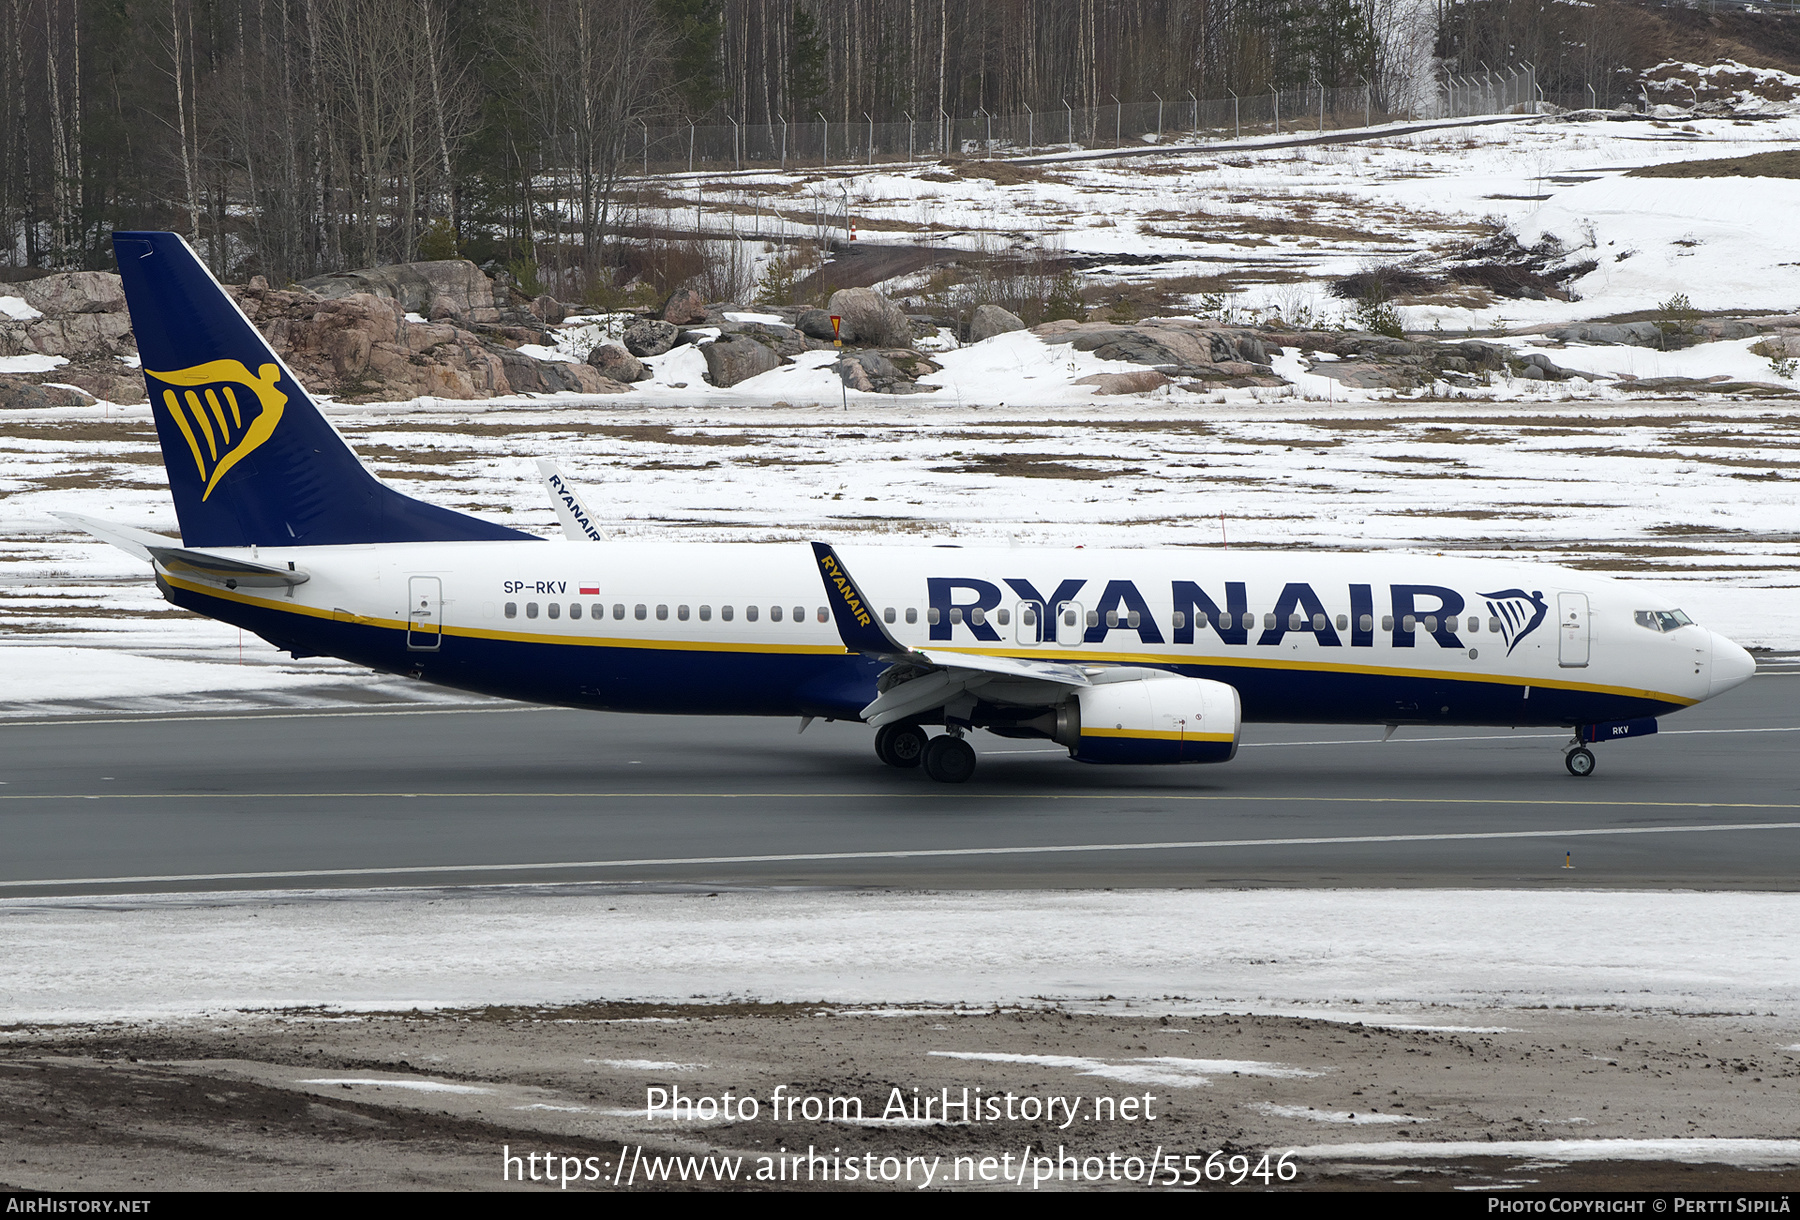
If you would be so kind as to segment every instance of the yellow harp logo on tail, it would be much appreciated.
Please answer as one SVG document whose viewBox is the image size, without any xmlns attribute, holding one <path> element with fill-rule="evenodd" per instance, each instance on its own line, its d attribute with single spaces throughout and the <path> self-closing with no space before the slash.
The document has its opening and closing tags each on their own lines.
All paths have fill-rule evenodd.
<svg viewBox="0 0 1800 1220">
<path fill-rule="evenodd" d="M 164 384 L 160 400 L 189 446 L 201 479 L 205 482 L 202 500 L 206 500 L 226 472 L 270 437 L 281 417 L 288 398 L 275 387 L 281 376 L 279 366 L 266 362 L 254 376 L 239 360 L 218 360 L 171 372 L 146 371 L 148 376 Z"/>
</svg>

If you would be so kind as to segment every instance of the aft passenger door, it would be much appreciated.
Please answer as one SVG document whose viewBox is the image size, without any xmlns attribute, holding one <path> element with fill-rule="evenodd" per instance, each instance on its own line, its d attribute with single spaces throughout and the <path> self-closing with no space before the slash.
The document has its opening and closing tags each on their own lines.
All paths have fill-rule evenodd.
<svg viewBox="0 0 1800 1220">
<path fill-rule="evenodd" d="M 441 641 L 441 616 L 442 598 L 440 578 L 420 576 L 409 577 L 409 603 L 407 620 L 407 648 L 411 651 L 434 651 L 439 649 Z"/>
<path fill-rule="evenodd" d="M 1590 643 L 1588 596 L 1577 593 L 1558 593 L 1559 666 L 1564 668 L 1583 667 L 1589 665 Z"/>
</svg>

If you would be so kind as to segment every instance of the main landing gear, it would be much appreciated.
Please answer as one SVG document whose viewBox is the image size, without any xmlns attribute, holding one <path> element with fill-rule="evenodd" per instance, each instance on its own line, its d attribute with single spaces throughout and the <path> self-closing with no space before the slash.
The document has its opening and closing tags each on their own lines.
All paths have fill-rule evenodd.
<svg viewBox="0 0 1800 1220">
<path fill-rule="evenodd" d="M 918 724 L 903 723 L 887 725 L 878 730 L 875 737 L 875 751 L 883 763 L 896 768 L 914 768 L 922 764 L 927 775 L 940 783 L 963 783 L 974 774 L 977 758 L 973 749 L 956 729 L 932 739 Z"/>
</svg>

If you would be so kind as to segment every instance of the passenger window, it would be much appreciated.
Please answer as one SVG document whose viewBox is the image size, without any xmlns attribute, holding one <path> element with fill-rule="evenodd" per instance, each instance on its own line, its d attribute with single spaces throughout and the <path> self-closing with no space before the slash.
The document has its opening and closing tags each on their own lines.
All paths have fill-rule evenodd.
<svg viewBox="0 0 1800 1220">
<path fill-rule="evenodd" d="M 775 622 L 782 622 L 784 614 L 783 606 L 775 605 L 770 608 L 770 621 Z"/>
<path fill-rule="evenodd" d="M 1089 610 L 1086 614 L 1086 626 L 1093 627 L 1098 625 L 1099 619 L 1097 611 Z"/>
<path fill-rule="evenodd" d="M 970 613 L 970 619 L 973 624 L 979 626 L 985 624 L 986 618 L 985 611 L 980 607 L 974 607 Z"/>
<path fill-rule="evenodd" d="M 1394 628 L 1394 620 L 1392 615 L 1385 615 L 1382 619 L 1382 630 L 1385 632 L 1391 632 Z"/>
<path fill-rule="evenodd" d="M 704 604 L 698 607 L 698 613 L 700 621 L 705 622 L 710 621 L 712 617 L 712 607 Z"/>
<path fill-rule="evenodd" d="M 1363 632 L 1372 632 L 1374 625 L 1373 615 L 1366 614 L 1359 617 L 1358 624 L 1359 630 Z"/>
<path fill-rule="evenodd" d="M 734 612 L 734 608 L 730 605 L 725 605 L 720 608 L 720 616 L 722 621 L 729 622 L 733 620 Z"/>
<path fill-rule="evenodd" d="M 684 604 L 677 606 L 677 617 L 679 621 L 688 621 L 689 617 L 689 607 Z"/>
<path fill-rule="evenodd" d="M 561 607 L 560 603 L 547 603 L 547 613 L 549 618 L 554 620 L 560 618 L 561 611 Z"/>
<path fill-rule="evenodd" d="M 830 613 L 827 607 L 821 606 L 817 608 L 816 615 L 817 621 L 821 623 L 826 623 L 830 621 Z"/>
<path fill-rule="evenodd" d="M 1008 625 L 1010 621 L 1010 613 L 1008 609 L 1003 608 L 998 610 L 996 615 L 999 625 L 1004 626 Z"/>
<path fill-rule="evenodd" d="M 1337 615 L 1336 626 L 1337 630 L 1343 631 L 1348 629 L 1348 615 Z"/>
<path fill-rule="evenodd" d="M 918 614 L 916 607 L 908 607 L 905 611 L 905 622 L 909 624 L 914 624 L 917 622 Z"/>
<path fill-rule="evenodd" d="M 960 624 L 963 620 L 963 613 L 961 608 L 957 607 L 952 607 L 949 611 L 949 620 L 952 625 Z"/>
<path fill-rule="evenodd" d="M 604 604 L 598 603 L 594 603 L 590 608 L 591 617 L 596 620 L 604 619 L 605 615 L 605 609 Z"/>
<path fill-rule="evenodd" d="M 569 616 L 571 619 L 578 620 L 582 618 L 582 607 L 580 603 L 571 603 L 569 607 Z"/>
<path fill-rule="evenodd" d="M 1172 615 L 1172 624 L 1174 628 L 1181 629 L 1185 627 L 1186 623 L 1186 613 L 1183 611 L 1174 611 Z"/>
<path fill-rule="evenodd" d="M 747 622 L 754 622 L 758 621 L 759 615 L 759 607 L 753 604 L 746 607 L 745 612 L 745 618 Z"/>
<path fill-rule="evenodd" d="M 1077 623 L 1077 613 L 1072 608 L 1064 611 L 1063 617 L 1065 626 L 1074 627 Z"/>
<path fill-rule="evenodd" d="M 666 621 L 670 615 L 667 604 L 659 604 L 656 608 L 656 619 L 660 621 Z"/>
<path fill-rule="evenodd" d="M 795 606 L 793 609 L 792 618 L 795 623 L 804 623 L 806 616 L 804 606 Z"/>
<path fill-rule="evenodd" d="M 937 607 L 928 608 L 927 615 L 927 621 L 929 625 L 938 625 L 941 617 L 940 611 Z M 909 622 L 911 613 L 909 610 Z"/>
<path fill-rule="evenodd" d="M 1500 620 L 1496 617 L 1491 616 L 1488 620 L 1488 630 L 1492 633 L 1499 633 L 1501 629 L 1501 625 Z"/>
<path fill-rule="evenodd" d="M 526 616 L 529 620 L 538 618 L 539 608 L 537 603 L 526 603 Z"/>
<path fill-rule="evenodd" d="M 1318 613 L 1313 616 L 1312 623 L 1313 630 L 1316 632 L 1323 632 L 1329 626 L 1327 616 L 1322 613 Z"/>
<path fill-rule="evenodd" d="M 1130 611 L 1127 616 L 1127 624 L 1129 628 L 1135 629 L 1140 627 L 1141 617 L 1141 613 L 1136 611 Z"/>
<path fill-rule="evenodd" d="M 1467 631 L 1472 634 L 1479 633 L 1480 623 L 1479 617 L 1471 615 L 1467 619 Z"/>
<path fill-rule="evenodd" d="M 893 624 L 896 620 L 896 612 L 894 608 L 888 606 L 883 613 L 883 619 L 886 624 Z"/>
<path fill-rule="evenodd" d="M 645 604 L 637 604 L 634 608 L 634 619 L 641 621 L 647 619 L 647 608 Z"/>
<path fill-rule="evenodd" d="M 1290 614 L 1288 627 L 1290 631 L 1298 631 L 1302 629 L 1304 621 L 1301 615 L 1297 612 Z"/>
<path fill-rule="evenodd" d="M 624 604 L 614 604 L 612 616 L 615 620 L 623 620 L 626 615 L 626 608 Z"/>
<path fill-rule="evenodd" d="M 1119 624 L 1119 616 L 1117 611 L 1108 611 L 1105 616 L 1106 626 L 1109 628 L 1116 628 Z"/>
<path fill-rule="evenodd" d="M 1403 621 L 1403 631 L 1410 633 L 1416 631 L 1417 621 L 1415 615 L 1405 615 Z"/>
<path fill-rule="evenodd" d="M 1246 611 L 1242 618 L 1241 626 L 1245 630 L 1253 629 L 1255 625 L 1255 614 Z M 1270 615 L 1270 625 L 1272 628 L 1272 615 Z"/>
<path fill-rule="evenodd" d="M 1264 621 L 1264 630 L 1274 630 L 1276 625 L 1275 615 L 1271 612 L 1265 614 Z"/>
<path fill-rule="evenodd" d="M 509 619 L 516 618 L 518 611 L 518 607 L 516 602 L 507 602 L 504 607 L 504 616 Z"/>
</svg>

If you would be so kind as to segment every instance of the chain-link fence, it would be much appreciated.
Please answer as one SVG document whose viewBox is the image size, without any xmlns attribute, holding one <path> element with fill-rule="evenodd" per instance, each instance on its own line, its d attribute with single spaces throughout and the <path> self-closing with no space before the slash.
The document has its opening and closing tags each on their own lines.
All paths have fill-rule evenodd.
<svg viewBox="0 0 1800 1220">
<path fill-rule="evenodd" d="M 1414 116 L 1410 111 L 1390 108 L 1373 87 L 1329 88 L 1313 87 L 1210 99 L 1187 96 L 1081 107 L 1068 104 L 1004 115 L 978 110 L 971 114 L 910 116 L 901 121 L 879 122 L 866 115 L 845 122 L 816 113 L 811 120 L 760 124 L 640 126 L 626 149 L 645 176 L 683 172 L 862 165 L 940 158 L 944 156 L 1015 157 L 1062 150 L 1143 147 L 1163 142 L 1349 128 Z M 1438 113 L 1453 117 L 1530 110 L 1538 96 L 1534 72 L 1527 66 L 1465 78 L 1454 77 L 1439 89 Z"/>
</svg>

